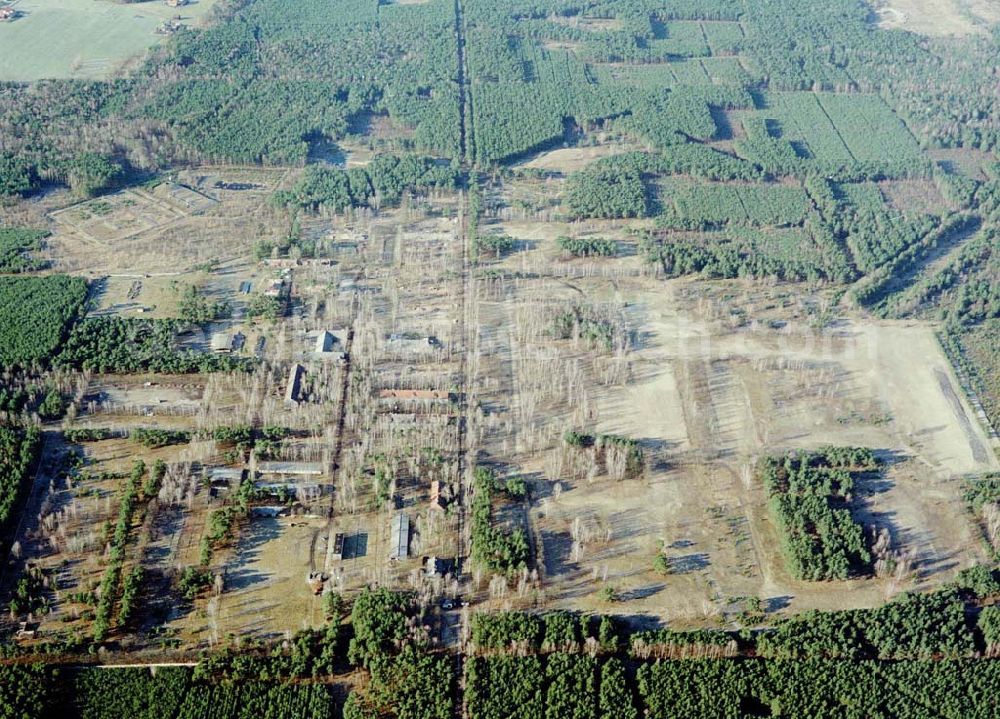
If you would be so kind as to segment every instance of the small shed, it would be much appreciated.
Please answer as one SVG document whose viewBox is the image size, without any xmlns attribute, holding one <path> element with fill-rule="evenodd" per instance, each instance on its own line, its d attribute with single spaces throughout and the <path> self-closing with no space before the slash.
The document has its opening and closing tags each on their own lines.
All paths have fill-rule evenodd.
<svg viewBox="0 0 1000 719">
<path fill-rule="evenodd" d="M 285 294 L 285 282 L 284 278 L 276 278 L 268 281 L 265 286 L 263 293 L 266 296 L 280 298 Z"/>
<path fill-rule="evenodd" d="M 393 560 L 403 559 L 409 556 L 409 541 L 410 521 L 408 515 L 400 513 L 394 517 L 391 524 L 389 558 Z"/>
<path fill-rule="evenodd" d="M 36 638 L 38 630 L 39 624 L 40 623 L 23 621 L 19 623 L 19 627 L 16 635 L 18 638 L 31 639 Z"/>
<path fill-rule="evenodd" d="M 336 533 L 334 537 L 331 559 L 335 561 L 339 561 L 343 559 L 345 537 L 344 533 Z"/>
<path fill-rule="evenodd" d="M 425 572 L 428 577 L 434 577 L 443 576 L 453 573 L 455 568 L 455 564 L 454 560 L 446 559 L 434 556 L 424 557 L 423 563 Z"/>
<path fill-rule="evenodd" d="M 227 332 L 218 332 L 212 335 L 210 342 L 211 350 L 216 353 L 229 353 L 233 351 L 235 340 L 235 336 Z"/>
<path fill-rule="evenodd" d="M 344 339 L 346 336 L 346 332 L 342 330 L 322 330 L 318 335 L 316 339 L 314 351 L 318 354 L 328 354 L 336 352 L 341 352 L 344 345 Z"/>
<path fill-rule="evenodd" d="M 298 405 L 301 389 L 302 381 L 305 371 L 304 367 L 296 363 L 290 369 L 286 387 L 285 402 L 289 404 Z"/>
<path fill-rule="evenodd" d="M 320 354 L 331 352 L 338 339 L 331 333 L 325 330 L 320 332 L 316 339 L 315 348 L 315 353 Z"/>
<path fill-rule="evenodd" d="M 430 508 L 433 510 L 442 511 L 446 508 L 441 494 L 441 482 L 438 480 L 432 480 L 430 488 Z"/>
<path fill-rule="evenodd" d="M 216 467 L 209 467 L 204 470 L 205 476 L 213 487 L 228 487 L 241 484 L 246 474 L 246 470 L 242 468 Z"/>
</svg>

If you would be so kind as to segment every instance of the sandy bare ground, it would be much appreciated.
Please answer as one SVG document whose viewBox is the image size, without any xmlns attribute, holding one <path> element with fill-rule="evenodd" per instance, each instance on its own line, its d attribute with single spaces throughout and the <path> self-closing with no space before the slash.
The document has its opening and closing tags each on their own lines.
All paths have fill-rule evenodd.
<svg viewBox="0 0 1000 719">
<path fill-rule="evenodd" d="M 323 623 L 322 598 L 314 595 L 307 582 L 308 573 L 317 568 L 322 569 L 326 552 L 325 519 L 314 517 L 286 517 L 278 518 L 254 517 L 249 522 L 224 570 L 226 592 L 216 599 L 209 599 L 203 618 L 199 613 L 189 616 L 188 622 L 194 621 L 204 638 L 214 634 L 216 640 L 232 632 L 239 635 L 278 636 Z"/>
<path fill-rule="evenodd" d="M 536 290 L 546 300 L 621 298 L 635 341 L 626 382 L 594 389 L 585 404 L 595 430 L 636 437 L 646 449 L 648 467 L 644 478 L 615 482 L 603 475 L 589 480 L 564 474 L 559 481 L 542 483 L 530 516 L 540 538 L 545 601 L 557 606 L 619 612 L 697 623 L 732 610 L 743 596 L 758 595 L 771 610 L 875 606 L 902 589 L 937 585 L 953 577 L 957 570 L 984 559 L 977 533 L 961 501 L 960 476 L 1000 468 L 994 450 L 962 394 L 928 324 L 844 319 L 822 331 L 793 323 L 781 326 L 758 320 L 734 329 L 703 311 L 703 302 L 680 293 L 687 280 L 662 282 L 633 278 L 611 281 L 592 278 Z M 753 462 L 764 454 L 827 444 L 872 446 L 888 460 L 884 476 L 859 487 L 855 511 L 859 521 L 873 530 L 887 529 L 913 570 L 903 577 L 817 584 L 796 581 L 787 574 L 762 488 L 753 479 Z M 523 453 L 523 470 L 534 476 L 548 476 L 552 466 L 536 451 Z M 525 369 L 515 360 L 511 406 L 518 416 Z M 664 546 L 676 570 L 665 577 L 652 571 L 652 560 Z M 598 590 L 610 583 L 626 601 L 607 606 L 598 599 Z M 570 407 L 546 421 L 563 426 L 582 415 L 578 408 Z M 527 288 L 517 293 L 529 301 L 535 292 Z"/>
<path fill-rule="evenodd" d="M 579 171 L 596 160 L 625 152 L 629 149 L 626 145 L 599 145 L 595 146 L 561 148 L 540 153 L 521 165 L 526 168 L 547 170 L 568 173 Z"/>
<path fill-rule="evenodd" d="M 943 478 L 998 468 L 988 438 L 968 406 L 935 337 L 933 325 L 922 323 L 845 321 L 819 335 L 808 328 L 757 328 L 723 333 L 662 301 L 662 293 L 648 297 L 646 319 L 639 329 L 645 345 L 635 353 L 635 365 L 647 366 L 649 379 L 625 388 L 623 406 L 633 406 L 632 414 L 644 427 L 657 426 L 664 440 L 677 441 L 688 434 L 676 425 L 682 416 L 676 374 L 697 361 L 709 365 L 713 410 L 724 418 L 733 442 L 754 453 L 771 448 L 809 447 L 821 443 L 876 440 L 886 448 L 904 449 Z M 831 417 L 832 411 L 849 399 L 862 403 L 867 397 L 892 420 L 860 429 L 843 419 L 850 411 Z M 755 397 L 750 388 L 756 383 L 771 396 Z M 648 417 L 671 418 L 666 426 L 644 420 Z"/>
<path fill-rule="evenodd" d="M 965 35 L 984 33 L 990 24 L 996 23 L 1000 18 L 1000 4 L 995 0 L 889 0 L 876 9 L 880 27 L 888 29 L 903 29 L 922 34 L 934 36 Z"/>
<path fill-rule="evenodd" d="M 71 204 L 68 196 L 57 193 L 40 205 L 39 210 L 47 209 L 46 225 L 52 232 L 44 255 L 60 271 L 97 276 L 120 274 L 138 274 L 179 275 L 207 262 L 248 257 L 255 239 L 274 237 L 276 219 L 265 207 L 267 197 L 287 179 L 288 171 L 257 170 L 241 167 L 207 167 L 186 171 L 178 178 L 182 183 L 165 183 L 150 190 L 125 190 L 93 200 Z"/>
</svg>

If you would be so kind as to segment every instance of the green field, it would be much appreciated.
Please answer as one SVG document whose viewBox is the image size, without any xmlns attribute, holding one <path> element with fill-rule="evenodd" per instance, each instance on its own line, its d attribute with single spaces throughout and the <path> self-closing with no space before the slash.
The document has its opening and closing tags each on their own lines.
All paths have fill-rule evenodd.
<svg viewBox="0 0 1000 719">
<path fill-rule="evenodd" d="M 171 8 L 161 1 L 127 4 L 116 4 L 102 0 L 20 0 L 13 4 L 21 14 L 15 21 L 0 24 L 0 80 L 27 81 L 51 78 L 102 79 L 167 37 L 154 32 L 165 20 L 180 15 L 184 24 L 192 25 L 207 14 L 215 0 L 198 0 L 183 8 Z"/>
</svg>

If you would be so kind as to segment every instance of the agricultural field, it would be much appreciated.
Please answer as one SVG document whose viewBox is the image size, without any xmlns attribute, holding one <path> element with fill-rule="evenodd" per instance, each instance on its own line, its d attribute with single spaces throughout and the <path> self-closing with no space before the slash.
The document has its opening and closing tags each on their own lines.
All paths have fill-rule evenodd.
<svg viewBox="0 0 1000 719">
<path fill-rule="evenodd" d="M 14 21 L 0 24 L 0 44 L 5 48 L 0 63 L 0 81 L 30 81 L 58 78 L 91 80 L 109 78 L 142 57 L 150 48 L 164 41 L 169 33 L 157 33 L 158 28 L 177 17 L 184 26 L 196 26 L 208 16 L 215 0 L 198 0 L 175 9 L 160 2 L 121 4 L 103 0 L 92 2 L 88 0 L 18 0 L 12 5 L 18 14 Z"/>
<path fill-rule="evenodd" d="M 240 3 L 39 5 L 17 0 L 0 20 L 0 226 L 0 708 L 0 717 L 272 717 L 449 719 L 827 716 L 969 719 L 996 716 L 1000 643 L 1000 346 L 1000 101 L 992 74 L 1000 44 L 986 4 L 696 0 L 673 3 L 498 0 L 252 0 Z M 155 27 L 179 14 L 185 27 L 161 37 Z"/>
</svg>

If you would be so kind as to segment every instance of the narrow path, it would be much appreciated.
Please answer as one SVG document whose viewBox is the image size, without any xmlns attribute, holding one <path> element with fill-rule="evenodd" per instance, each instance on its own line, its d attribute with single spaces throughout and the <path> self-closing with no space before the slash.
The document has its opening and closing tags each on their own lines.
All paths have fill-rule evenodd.
<svg viewBox="0 0 1000 719">
<path fill-rule="evenodd" d="M 857 163 L 858 161 L 830 114 L 822 103 L 818 92 L 812 92 L 813 98 L 833 130 L 838 139 L 852 162 Z M 804 137 L 808 137 L 807 133 L 802 131 L 806 129 L 799 126 L 800 134 Z"/>
<path fill-rule="evenodd" d="M 942 232 L 942 227 L 936 228 L 916 243 L 906 248 L 904 252 L 916 247 L 920 254 L 908 265 L 902 268 L 883 281 L 878 291 L 878 300 L 869 306 L 873 307 L 887 307 L 893 298 L 912 289 L 922 279 L 933 277 L 935 273 L 947 266 L 964 249 L 965 245 L 976 237 L 982 226 L 982 219 L 974 215 L 968 215 L 963 222 Z M 928 247 L 919 247 L 933 235 L 939 235 L 935 245 Z M 895 260 L 890 260 L 884 267 L 890 265 Z M 857 284 L 863 283 L 866 278 L 862 278 Z"/>
<path fill-rule="evenodd" d="M 892 295 L 911 291 L 921 283 L 932 279 L 960 256 L 968 243 L 976 239 L 983 227 L 982 219 L 974 217 L 969 223 L 952 229 L 942 237 L 936 246 L 927 250 L 912 266 L 897 274 L 886 284 L 886 298 Z"/>
<path fill-rule="evenodd" d="M 459 116 L 460 146 L 463 161 L 470 162 L 473 154 L 470 139 L 471 127 L 467 127 L 466 116 L 469 100 L 467 96 L 467 73 L 465 51 L 464 17 L 461 0 L 455 0 L 455 31 L 457 50 L 457 65 L 456 80 L 458 85 L 459 99 Z M 471 112 L 468 113 L 471 119 Z"/>
<path fill-rule="evenodd" d="M 118 669 L 153 668 L 182 667 L 194 667 L 198 665 L 198 662 L 139 662 L 137 663 L 123 663 L 109 664 L 87 665 L 85 666 L 95 666 L 101 669 Z"/>
<path fill-rule="evenodd" d="M 458 438 L 458 466 L 457 529 L 458 535 L 456 567 L 459 584 L 459 599 L 466 590 L 465 573 L 469 551 L 466 541 L 466 525 L 465 518 L 469 493 L 467 485 L 475 458 L 475 452 L 468 441 L 470 396 L 473 380 L 471 374 L 473 363 L 468 360 L 475 343 L 471 335 L 477 329 L 468 321 L 469 299 L 475 291 L 475 282 L 471 266 L 471 244 L 468 193 L 461 198 L 459 230 L 462 247 L 461 290 L 459 296 L 459 321 L 461 325 L 461 373 L 462 383 L 459 399 Z M 455 26 L 457 53 L 457 68 L 456 75 L 459 91 L 459 114 L 462 160 L 467 169 L 467 188 L 478 181 L 477 175 L 470 167 L 475 155 L 472 122 L 471 96 L 467 87 L 468 79 L 465 48 L 465 24 L 461 0 L 455 0 Z M 457 715 L 463 719 L 469 715 L 465 704 L 464 665 L 465 653 L 461 644 L 467 612 L 462 609 L 458 632 L 458 647 L 454 654 L 455 686 L 455 704 Z"/>
<path fill-rule="evenodd" d="M 327 537 L 326 547 L 327 551 L 323 566 L 324 572 L 329 573 L 331 569 L 333 552 L 335 545 L 336 528 L 334 518 L 335 501 L 341 477 L 340 466 L 340 459 L 344 443 L 344 434 L 352 364 L 352 355 L 354 336 L 353 319 L 347 335 L 345 346 L 345 360 L 341 381 L 341 389 L 336 420 L 336 438 L 333 454 L 331 458 L 333 487 L 330 496 L 330 502 L 328 512 Z"/>
</svg>

